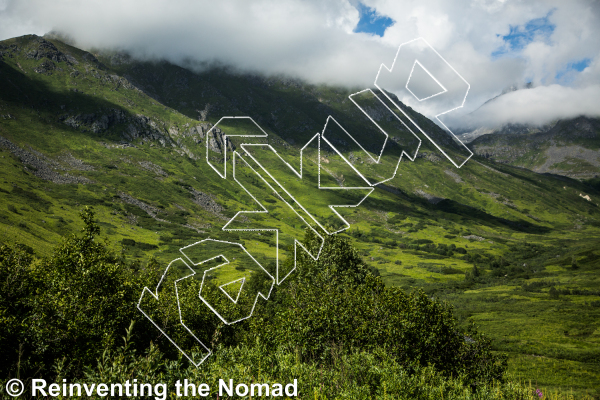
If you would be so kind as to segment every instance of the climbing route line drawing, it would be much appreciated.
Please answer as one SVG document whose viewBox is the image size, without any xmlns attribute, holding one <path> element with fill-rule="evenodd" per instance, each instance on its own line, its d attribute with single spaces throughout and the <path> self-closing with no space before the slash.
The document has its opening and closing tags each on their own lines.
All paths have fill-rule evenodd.
<svg viewBox="0 0 600 400">
<path fill-rule="evenodd" d="M 367 89 L 351 94 L 348 99 L 371 128 L 370 132 L 354 126 L 352 121 L 339 121 L 329 114 L 322 130 L 311 137 L 300 150 L 298 159 L 290 163 L 288 154 L 282 154 L 266 132 L 249 116 L 223 116 L 210 130 L 221 129 L 224 144 L 218 153 L 210 145 L 211 135 L 206 135 L 206 162 L 219 177 L 225 180 L 232 179 L 254 204 L 254 209 L 239 211 L 221 227 L 221 231 L 275 236 L 274 265 L 267 265 L 256 256 L 258 252 L 237 242 L 207 238 L 181 248 L 181 256 L 168 265 L 155 289 L 144 288 L 136 308 L 195 366 L 202 364 L 211 354 L 206 337 L 188 327 L 182 309 L 205 306 L 224 324 L 231 325 L 251 317 L 259 299 L 268 300 L 275 285 L 279 285 L 291 276 L 295 269 L 297 252 L 303 252 L 316 261 L 320 256 L 326 236 L 349 229 L 350 225 L 339 209 L 359 207 L 378 186 L 396 177 L 399 164 L 404 157 L 414 161 L 421 146 L 421 137 L 427 139 L 457 168 L 462 167 L 473 154 L 447 127 L 440 118 L 464 105 L 470 86 L 439 53 L 421 37 L 400 45 L 390 68 L 382 63 L 374 81 L 375 90 Z M 452 150 L 413 118 L 399 99 L 408 99 L 437 119 L 455 143 Z M 161 320 L 160 308 L 174 307 L 173 300 L 160 295 L 165 286 L 173 284 L 179 324 L 170 325 Z M 320 242 L 320 247 L 310 250 L 299 236 L 309 229 Z M 222 276 L 216 283 L 217 291 L 210 292 L 208 281 Z M 261 274 L 260 284 L 249 285 L 252 274 Z M 192 297 L 182 295 L 188 286 L 197 290 Z M 280 255 L 286 252 L 293 263 L 283 263 Z M 273 216 L 285 211 L 286 222 Z M 175 271 L 187 271 L 179 278 Z M 219 301 L 211 302 L 216 297 L 220 296 Z"/>
</svg>

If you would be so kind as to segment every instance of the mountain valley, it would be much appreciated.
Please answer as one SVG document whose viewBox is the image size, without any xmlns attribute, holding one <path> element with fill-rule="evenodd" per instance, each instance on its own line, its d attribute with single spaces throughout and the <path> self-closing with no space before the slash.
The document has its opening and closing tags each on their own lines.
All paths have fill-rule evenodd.
<svg viewBox="0 0 600 400">
<path fill-rule="evenodd" d="M 223 116 L 249 116 L 269 137 L 259 139 L 276 149 L 281 159 L 296 167 L 303 147 L 322 130 L 330 115 L 353 131 L 365 132 L 366 151 L 376 155 L 377 138 L 347 96 L 362 89 L 310 84 L 290 77 L 249 74 L 222 67 L 184 68 L 162 60 L 136 60 L 126 54 L 105 50 L 82 50 L 54 38 L 29 35 L 0 42 L 0 242 L 21 244 L 36 257 L 47 257 L 64 238 L 82 227 L 75 215 L 85 206 L 94 207 L 103 236 L 118 253 L 144 264 L 152 257 L 164 266 L 180 255 L 179 249 L 208 237 L 241 243 L 274 272 L 276 239 L 274 233 L 230 231 L 221 229 L 241 211 L 257 211 L 257 204 L 248 193 L 259 193 L 269 215 L 248 215 L 242 222 L 254 229 L 279 228 L 290 246 L 318 224 L 299 220 L 281 200 L 284 194 L 273 191 L 268 177 L 234 162 L 249 189 L 245 191 L 232 179 L 223 179 L 206 160 L 220 167 L 231 162 L 233 150 L 246 157 L 239 139 L 224 140 L 229 132 L 249 135 L 255 124 L 228 125 Z M 479 136 L 468 144 L 476 155 L 458 169 L 422 134 L 420 147 L 401 141 L 401 132 L 391 140 L 418 151 L 413 162 L 404 156 L 393 179 L 379 185 L 359 207 L 337 209 L 351 227 L 338 234 L 350 239 L 363 258 L 387 284 L 410 291 L 421 287 L 430 296 L 450 301 L 463 327 L 475 323 L 494 340 L 495 350 L 509 354 L 509 371 L 516 380 L 535 382 L 557 390 L 600 394 L 600 357 L 600 187 L 594 179 L 600 172 L 600 120 L 581 116 L 531 133 L 495 133 Z M 330 148 L 306 153 L 306 165 L 323 165 L 300 179 L 282 167 L 279 160 L 265 156 L 262 164 L 276 180 L 288 184 L 297 204 L 331 204 L 332 194 L 308 190 L 306 182 L 331 182 L 332 186 L 351 187 L 354 177 Z M 412 109 L 404 110 L 453 156 L 461 150 L 438 126 Z M 396 167 L 392 161 L 375 164 L 347 144 L 349 159 L 356 168 L 378 177 Z M 321 224 L 330 227 L 344 226 L 338 217 L 322 206 Z M 281 245 L 281 254 L 289 259 L 293 253 Z M 383 116 L 378 121 L 384 126 L 392 121 Z"/>
</svg>

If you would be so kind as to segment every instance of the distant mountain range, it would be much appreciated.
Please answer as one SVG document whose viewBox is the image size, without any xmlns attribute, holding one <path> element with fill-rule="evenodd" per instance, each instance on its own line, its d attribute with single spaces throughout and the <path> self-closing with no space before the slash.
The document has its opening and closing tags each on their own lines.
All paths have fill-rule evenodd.
<svg viewBox="0 0 600 400">
<path fill-rule="evenodd" d="M 556 120 L 541 126 L 521 124 L 507 124 L 496 127 L 481 127 L 460 133 L 457 137 L 471 149 L 477 155 L 499 162 L 530 169 L 539 173 L 548 173 L 580 179 L 587 179 L 597 177 L 600 173 L 600 119 L 580 116 L 576 118 L 561 120 Z M 497 96 L 487 101 L 482 107 L 513 91 L 529 89 L 532 85 L 527 85 L 521 89 L 514 85 Z M 476 109 L 473 114 L 477 113 Z"/>
<path fill-rule="evenodd" d="M 587 179 L 597 177 L 600 173 L 600 119 L 583 117 L 566 120 L 560 120 L 552 124 L 538 128 L 507 126 L 476 138 L 470 142 L 469 146 L 475 154 L 500 162 L 527 168 L 539 173 L 549 173 L 581 179 Z"/>
</svg>

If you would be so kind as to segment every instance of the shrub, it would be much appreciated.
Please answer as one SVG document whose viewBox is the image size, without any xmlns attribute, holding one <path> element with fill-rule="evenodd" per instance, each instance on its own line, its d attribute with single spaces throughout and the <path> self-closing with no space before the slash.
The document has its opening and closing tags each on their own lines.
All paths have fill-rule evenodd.
<svg viewBox="0 0 600 400">
<path fill-rule="evenodd" d="M 9 316 L 0 333 L 0 352 L 4 361 L 0 366 L 0 374 L 7 376 L 18 365 L 23 369 L 39 370 L 43 374 L 58 357 L 73 360 L 73 368 L 80 371 L 82 366 L 93 361 L 103 349 L 115 347 L 116 341 L 115 332 L 122 331 L 134 320 L 139 319 L 140 314 L 133 305 L 137 302 L 142 288 L 154 280 L 155 270 L 152 263 L 142 270 L 137 264 L 128 264 L 111 252 L 105 243 L 98 242 L 99 226 L 95 223 L 93 210 L 86 208 L 81 214 L 84 224 L 81 236 L 73 235 L 57 248 L 51 257 L 37 262 L 19 246 L 14 247 L 3 246 L 0 252 L 0 276 L 4 285 L 0 291 L 1 315 Z M 15 278 L 21 285 L 10 284 Z"/>
<path fill-rule="evenodd" d="M 305 255 L 298 256 L 298 275 L 284 288 L 277 293 L 278 303 L 275 310 L 263 312 L 263 307 L 249 323 L 249 342 L 259 339 L 273 348 L 285 346 L 291 351 L 298 351 L 302 360 L 329 365 L 333 362 L 332 355 L 337 352 L 347 353 L 356 350 L 373 352 L 383 350 L 409 371 L 430 365 L 445 374 L 454 376 L 463 375 L 466 382 L 475 386 L 501 378 L 506 370 L 506 357 L 492 354 L 490 341 L 474 329 L 466 335 L 459 330 L 451 308 L 448 304 L 433 300 L 421 291 L 407 293 L 397 287 L 385 287 L 380 278 L 373 276 L 352 247 L 342 237 L 327 237 L 321 257 L 317 262 Z M 304 242 L 317 244 L 311 233 Z"/>
<path fill-rule="evenodd" d="M 233 326 L 223 325 L 207 307 L 197 307 L 200 281 L 191 279 L 178 289 L 182 318 L 192 332 L 215 350 L 216 355 L 199 369 L 184 362 L 181 355 L 135 308 L 143 287 L 154 288 L 162 272 L 153 263 L 144 268 L 120 259 L 98 240 L 99 228 L 90 209 L 81 214 L 84 225 L 81 235 L 72 235 L 48 258 L 37 261 L 20 246 L 0 248 L 0 357 L 7 361 L 0 365 L 2 376 L 58 375 L 57 379 L 68 378 L 102 382 L 122 382 L 133 377 L 144 377 L 145 381 L 170 382 L 187 377 L 196 381 L 211 382 L 224 376 L 242 381 L 261 380 L 281 381 L 298 378 L 305 397 L 315 390 L 329 398 L 377 398 L 386 393 L 405 398 L 429 398 L 441 388 L 458 399 L 458 393 L 484 393 L 489 384 L 499 385 L 506 368 L 506 357 L 492 353 L 490 341 L 473 328 L 464 332 L 459 329 L 450 305 L 429 298 L 423 291 L 407 293 L 397 287 L 386 287 L 345 238 L 327 235 L 319 260 L 315 261 L 303 252 L 299 252 L 296 273 L 274 291 L 271 300 L 258 302 L 253 318 Z M 179 344 L 187 348 L 189 336 L 181 327 L 172 275 L 162 281 L 161 299 L 167 306 L 156 308 L 153 318 Z M 218 287 L 208 281 L 204 295 L 212 302 L 217 300 Z M 303 242 L 314 251 L 321 244 L 310 230 Z M 131 341 L 131 321 L 137 321 L 139 335 L 135 343 Z M 119 348 L 118 334 L 129 327 L 126 344 Z M 246 284 L 251 287 L 261 284 L 254 275 Z M 415 386 L 424 379 L 429 383 Z"/>
</svg>

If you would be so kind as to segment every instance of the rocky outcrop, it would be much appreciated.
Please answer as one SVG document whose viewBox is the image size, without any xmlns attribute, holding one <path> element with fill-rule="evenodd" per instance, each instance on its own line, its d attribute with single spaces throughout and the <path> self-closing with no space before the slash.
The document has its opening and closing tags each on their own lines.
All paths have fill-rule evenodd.
<svg viewBox="0 0 600 400">
<path fill-rule="evenodd" d="M 224 132 L 218 127 L 213 128 L 211 123 L 203 123 L 190 127 L 188 123 L 183 130 L 173 126 L 167 129 L 164 121 L 157 121 L 142 114 L 130 116 L 120 109 L 115 108 L 95 113 L 71 115 L 67 114 L 60 116 L 59 120 L 66 125 L 84 132 L 90 131 L 97 134 L 103 133 L 112 127 L 121 124 L 126 124 L 125 129 L 122 133 L 123 138 L 129 142 L 137 140 L 157 141 L 164 147 L 168 145 L 178 147 L 190 158 L 196 159 L 199 157 L 184 145 L 183 139 L 190 138 L 197 144 L 201 145 L 205 143 L 208 134 L 208 146 L 211 151 L 221 154 L 226 144 L 228 151 L 236 150 L 235 146 L 230 140 L 225 144 Z"/>
<path fill-rule="evenodd" d="M 120 199 L 124 202 L 138 207 L 147 213 L 149 216 L 162 222 L 169 222 L 164 220 L 157 218 L 157 214 L 161 212 L 160 208 L 155 207 L 133 197 L 128 194 L 123 192 L 119 192 L 118 195 Z"/>
<path fill-rule="evenodd" d="M 157 176 L 164 177 L 168 176 L 168 175 L 160 166 L 153 163 L 149 161 L 141 161 L 137 163 L 144 169 L 152 172 L 156 174 Z"/>
<path fill-rule="evenodd" d="M 66 153 L 68 154 L 58 157 L 59 161 L 67 165 L 69 169 L 73 170 L 84 171 L 93 171 L 95 170 L 92 166 L 85 163 L 83 161 L 76 158 L 70 153 Z"/>
<path fill-rule="evenodd" d="M 97 79 L 101 79 L 104 83 L 110 83 L 115 85 L 114 89 L 118 89 L 118 88 L 122 87 L 129 90 L 134 90 L 138 91 L 140 90 L 136 87 L 127 79 L 118 75 L 112 74 L 107 74 L 101 75 L 97 74 Z"/>
<path fill-rule="evenodd" d="M 202 123 L 191 127 L 187 124 L 184 130 L 180 130 L 174 127 L 170 128 L 169 131 L 170 135 L 186 154 L 192 158 L 194 158 L 190 151 L 183 144 L 183 138 L 190 138 L 197 144 L 207 143 L 209 150 L 221 154 L 226 145 L 228 151 L 232 151 L 236 149 L 236 147 L 229 139 L 225 145 L 225 141 L 224 132 L 218 127 L 213 127 L 213 125 L 209 123 Z M 208 134 L 208 140 L 206 138 Z"/>
<path fill-rule="evenodd" d="M 95 133 L 102 133 L 109 129 L 112 126 L 117 124 L 126 122 L 128 118 L 123 110 L 117 109 L 111 109 L 105 112 L 71 115 L 66 114 L 58 118 L 65 124 L 75 129 L 80 129 L 84 131 L 91 131 Z"/>
<path fill-rule="evenodd" d="M 171 139 L 166 134 L 162 127 L 157 124 L 158 123 L 147 116 L 140 114 L 128 118 L 127 130 L 122 134 L 125 138 L 131 141 L 138 139 L 141 139 L 157 141 L 164 147 L 168 144 L 172 143 Z"/>
<path fill-rule="evenodd" d="M 1 60 L 5 57 L 9 58 L 13 58 L 15 53 L 16 53 L 21 50 L 20 49 L 16 44 L 11 45 L 7 46 L 7 45 L 0 44 L 0 60 Z"/>
<path fill-rule="evenodd" d="M 221 154 L 224 150 L 226 145 L 229 151 L 235 150 L 235 147 L 229 139 L 225 144 L 225 138 L 223 132 L 217 127 L 208 132 L 207 135 L 208 136 L 207 143 L 208 148 L 212 151 Z"/>
<path fill-rule="evenodd" d="M 78 65 L 80 62 L 70 54 L 61 51 L 51 42 L 41 37 L 34 35 L 28 35 L 30 41 L 22 47 L 16 44 L 6 45 L 0 43 L 0 60 L 5 57 L 14 58 L 16 54 L 23 54 L 24 58 L 44 61 L 33 70 L 38 73 L 47 73 L 55 69 L 59 69 L 56 64 L 64 63 L 68 66 Z M 83 59 L 93 64 L 97 69 L 106 69 L 92 54 L 84 53 Z"/>
<path fill-rule="evenodd" d="M 456 183 L 461 183 L 463 182 L 460 176 L 454 172 L 449 170 L 444 170 L 444 173 L 451 177 Z"/>
<path fill-rule="evenodd" d="M 34 175 L 39 178 L 58 184 L 66 184 L 79 183 L 84 184 L 93 182 L 89 179 L 81 176 L 73 176 L 68 173 L 62 174 L 55 171 L 58 170 L 67 171 L 67 169 L 57 162 L 34 150 L 26 151 L 5 138 L 0 137 L 0 146 L 7 149 L 21 161 L 24 166 L 25 171 Z"/>
<path fill-rule="evenodd" d="M 462 236 L 462 238 L 469 240 L 480 241 L 484 241 L 485 239 L 485 238 L 475 235 L 474 235 L 470 234 L 472 235 Z"/>
<path fill-rule="evenodd" d="M 51 75 L 52 71 L 56 69 L 56 66 L 52 61 L 48 60 L 44 60 L 39 66 L 34 69 L 35 72 L 40 74 Z"/>
<path fill-rule="evenodd" d="M 421 151 L 423 152 L 418 153 L 416 157 L 417 158 L 421 158 L 425 159 L 434 163 L 437 163 L 443 160 L 435 154 L 431 152 Z"/>
<path fill-rule="evenodd" d="M 212 214 L 222 219 L 227 219 L 221 212 L 223 211 L 223 207 L 216 202 L 213 195 L 202 192 L 192 188 L 191 193 L 193 197 L 193 202 Z"/>
<path fill-rule="evenodd" d="M 144 115 L 140 114 L 131 116 L 126 114 L 123 110 L 117 109 L 111 109 L 95 113 L 70 115 L 66 114 L 58 118 L 64 124 L 84 132 L 90 131 L 97 134 L 103 133 L 112 127 L 121 124 L 127 124 L 122 134 L 123 138 L 129 141 L 133 141 L 139 139 L 156 141 L 160 143 L 163 147 L 172 142 L 167 133 L 163 123 L 158 122 Z"/>
<path fill-rule="evenodd" d="M 41 60 L 45 58 L 46 59 L 53 61 L 57 63 L 62 62 L 71 63 L 71 60 L 64 53 L 60 52 L 54 44 L 40 37 L 33 40 L 33 43 L 38 46 L 28 50 L 25 56 L 30 59 Z"/>
<path fill-rule="evenodd" d="M 203 110 L 196 110 L 198 113 L 198 119 L 201 121 L 206 121 L 208 115 L 212 108 L 212 105 L 209 103 L 207 103 L 204 108 Z"/>
</svg>

